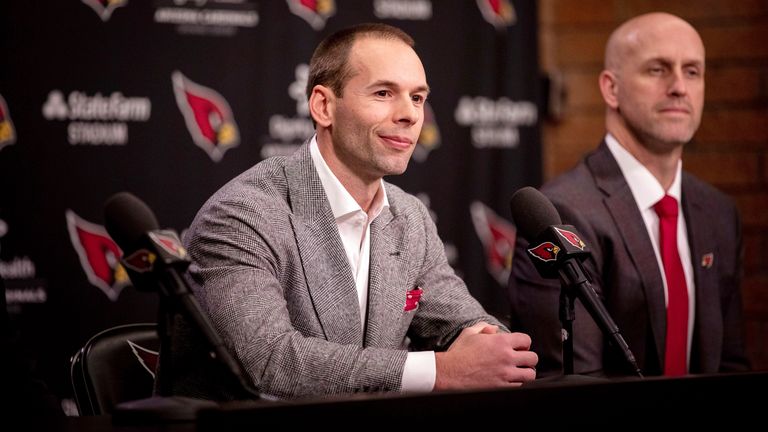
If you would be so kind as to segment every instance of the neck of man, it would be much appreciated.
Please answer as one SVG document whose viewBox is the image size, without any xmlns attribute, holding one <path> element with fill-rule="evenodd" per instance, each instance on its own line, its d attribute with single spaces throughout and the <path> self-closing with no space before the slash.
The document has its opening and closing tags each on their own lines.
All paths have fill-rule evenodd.
<svg viewBox="0 0 768 432">
<path fill-rule="evenodd" d="M 332 172 L 361 208 L 364 212 L 369 213 L 377 193 L 381 186 L 381 177 L 367 177 L 363 166 L 358 169 L 345 165 L 336 152 L 331 140 L 330 133 L 324 134 L 318 130 L 317 136 L 318 148 L 324 160 Z"/>
<path fill-rule="evenodd" d="M 657 179 L 665 191 L 669 190 L 677 173 L 678 162 L 681 158 L 683 148 L 682 144 L 663 143 L 657 142 L 649 143 L 645 137 L 641 137 L 629 128 L 624 120 L 617 113 L 609 112 L 606 118 L 606 127 L 608 132 L 632 155 Z"/>
</svg>

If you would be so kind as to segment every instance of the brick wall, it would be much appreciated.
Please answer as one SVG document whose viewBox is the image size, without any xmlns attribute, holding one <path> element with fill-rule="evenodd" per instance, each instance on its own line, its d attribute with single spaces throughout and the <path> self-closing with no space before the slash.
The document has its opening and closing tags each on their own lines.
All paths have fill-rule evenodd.
<svg viewBox="0 0 768 432">
<path fill-rule="evenodd" d="M 738 205 L 744 222 L 745 258 L 744 298 L 748 352 L 756 369 L 768 369 L 768 0 L 539 0 L 541 66 L 543 71 L 562 82 L 565 98 L 557 118 L 547 119 L 543 131 L 544 167 L 545 179 L 550 179 L 576 164 L 586 152 L 594 148 L 604 134 L 604 108 L 597 84 L 597 77 L 602 67 L 604 45 L 611 31 L 627 18 L 650 11 L 666 11 L 683 17 L 698 29 L 704 41 L 707 57 L 705 109 L 701 126 L 692 143 L 685 147 L 684 168 L 729 194 Z"/>
</svg>

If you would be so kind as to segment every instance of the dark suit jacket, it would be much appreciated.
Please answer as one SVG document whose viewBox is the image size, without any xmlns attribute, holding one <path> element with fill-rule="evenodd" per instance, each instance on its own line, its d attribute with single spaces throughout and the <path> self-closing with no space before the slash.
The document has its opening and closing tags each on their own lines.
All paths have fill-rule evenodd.
<svg viewBox="0 0 768 432">
<path fill-rule="evenodd" d="M 480 321 L 502 325 L 482 309 L 446 261 L 442 242 L 424 204 L 390 183 L 385 185 L 390 205 L 371 224 L 370 269 L 367 320 L 362 326 L 354 280 L 329 203 L 311 159 L 307 144 L 291 156 L 268 159 L 256 165 L 219 190 L 200 210 L 185 239 L 193 262 L 189 272 L 199 301 L 227 345 L 260 391 L 282 397 L 363 391 L 399 391 L 408 349 L 445 350 L 461 329 Z M 215 399 L 229 399 L 235 393 L 206 361 L 201 339 L 178 323 L 173 334 L 173 351 L 161 353 L 160 380 L 170 379 L 171 393 Z M 407 292 L 419 286 L 424 292 L 416 308 L 405 308 Z"/>
<path fill-rule="evenodd" d="M 541 191 L 548 196 L 560 213 L 563 223 L 575 226 L 593 253 L 584 265 L 593 285 L 620 329 L 646 375 L 662 375 L 665 343 L 666 310 L 662 277 L 647 230 L 629 187 L 607 145 L 603 144 L 575 168 L 542 187 Z M 742 266 L 742 251 L 740 221 L 736 208 L 726 196 L 684 171 L 682 179 L 682 205 L 686 220 L 696 288 L 695 319 L 690 366 L 691 373 L 747 370 L 749 365 L 744 353 L 740 285 Z M 528 332 L 533 340 L 532 349 L 539 354 L 538 377 L 562 373 L 562 347 L 558 314 L 560 282 L 540 278 L 526 254 L 527 241 L 518 238 L 508 290 L 512 308 L 512 330 Z M 600 330 L 581 304 L 577 301 L 574 325 L 574 369 L 576 374 L 621 375 L 630 373 L 618 351 L 607 343 Z M 704 265 L 703 258 L 708 253 L 714 258 L 710 266 Z"/>
</svg>

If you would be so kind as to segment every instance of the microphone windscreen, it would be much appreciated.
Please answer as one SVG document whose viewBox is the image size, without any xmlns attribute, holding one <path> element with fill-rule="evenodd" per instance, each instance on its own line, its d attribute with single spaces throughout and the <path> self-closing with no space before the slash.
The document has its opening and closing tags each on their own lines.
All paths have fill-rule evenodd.
<svg viewBox="0 0 768 432">
<path fill-rule="evenodd" d="M 515 192 L 512 197 L 510 203 L 513 220 L 519 233 L 528 241 L 532 241 L 536 238 L 548 227 L 552 225 L 561 225 L 561 219 L 556 209 L 549 199 L 539 191 L 532 187 L 524 187 Z"/>
<path fill-rule="evenodd" d="M 120 192 L 115 194 L 106 201 L 104 208 L 106 230 L 126 255 L 142 247 L 146 232 L 159 229 L 159 224 L 153 212 L 144 202 L 134 195 L 128 192 Z"/>
</svg>

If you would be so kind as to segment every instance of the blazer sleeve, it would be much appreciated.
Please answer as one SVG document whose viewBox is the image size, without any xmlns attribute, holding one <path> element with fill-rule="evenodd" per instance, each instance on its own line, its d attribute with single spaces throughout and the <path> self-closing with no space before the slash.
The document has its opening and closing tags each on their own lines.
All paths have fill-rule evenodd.
<svg viewBox="0 0 768 432">
<path fill-rule="evenodd" d="M 733 267 L 729 270 L 724 270 L 722 278 L 719 282 L 723 320 L 723 335 L 722 356 L 720 366 L 720 372 L 746 371 L 750 369 L 750 363 L 745 353 L 743 318 L 743 309 L 741 289 L 743 273 L 743 260 L 744 252 L 740 216 L 734 205 L 732 213 L 730 225 L 735 229 L 735 250 L 733 262 Z"/>
</svg>

